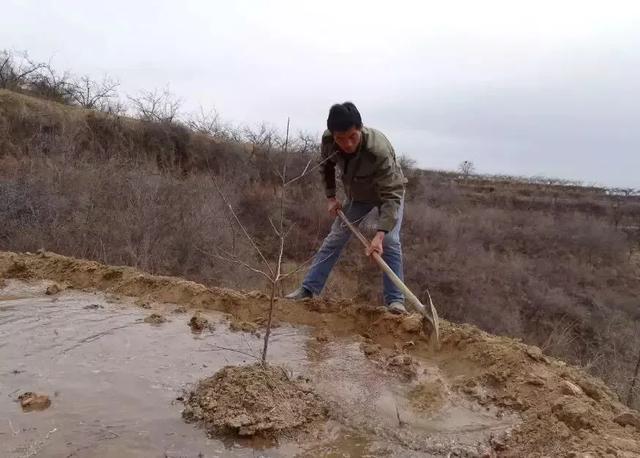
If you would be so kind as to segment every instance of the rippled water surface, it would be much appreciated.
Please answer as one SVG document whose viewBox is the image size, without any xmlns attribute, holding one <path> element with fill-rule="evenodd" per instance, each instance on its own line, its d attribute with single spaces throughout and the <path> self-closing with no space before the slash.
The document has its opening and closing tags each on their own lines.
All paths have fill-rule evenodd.
<svg viewBox="0 0 640 458">
<path fill-rule="evenodd" d="M 339 456 L 430 456 L 426 442 L 455 440 L 472 444 L 486 437 L 491 431 L 505 428 L 511 421 L 482 408 L 453 400 L 444 409 L 429 415 L 415 411 L 409 405 L 408 394 L 412 386 L 382 371 L 364 356 L 357 341 L 319 342 L 309 336 L 307 330 L 285 326 L 274 329 L 270 348 L 271 362 L 283 365 L 296 374 L 301 373 L 312 377 L 319 393 L 336 407 L 318 442 L 267 444 L 213 440 L 195 425 L 183 423 L 180 413 L 183 405 L 177 400 L 189 386 L 229 364 L 241 364 L 255 361 L 248 354 L 259 354 L 262 340 L 255 335 L 229 331 L 224 315 L 207 312 L 206 317 L 216 323 L 214 331 L 194 335 L 187 324 L 192 313 L 174 313 L 176 306 L 153 304 L 153 310 L 142 308 L 131 298 L 112 297 L 106 294 L 68 290 L 51 296 L 44 294 L 48 283 L 8 280 L 0 292 L 0 457 L 90 457 Z M 16 398 L 25 391 L 47 394 L 51 399 L 52 405 L 43 411 L 23 412 Z M 151 312 L 162 313 L 169 321 L 158 326 L 143 321 Z M 429 368 L 426 373 L 436 374 L 438 368 Z"/>
</svg>

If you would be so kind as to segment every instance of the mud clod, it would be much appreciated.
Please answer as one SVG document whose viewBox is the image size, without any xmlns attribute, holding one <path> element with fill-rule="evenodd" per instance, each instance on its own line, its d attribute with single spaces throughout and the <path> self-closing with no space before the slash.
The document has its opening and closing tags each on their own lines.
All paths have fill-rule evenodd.
<svg viewBox="0 0 640 458">
<path fill-rule="evenodd" d="M 561 392 L 566 395 L 575 396 L 579 396 L 584 394 L 581 388 L 573 383 L 565 380 L 560 385 Z"/>
<path fill-rule="evenodd" d="M 239 320 L 233 318 L 229 324 L 230 329 L 235 332 L 244 332 L 256 334 L 258 331 L 258 326 L 256 323 Z"/>
<path fill-rule="evenodd" d="M 592 427 L 592 419 L 594 416 L 588 404 L 582 402 L 571 396 L 563 396 L 554 403 L 552 407 L 552 411 L 558 419 L 573 429 L 582 429 Z"/>
<path fill-rule="evenodd" d="M 29 270 L 25 262 L 21 260 L 13 260 L 10 266 L 6 270 L 6 276 L 12 278 L 29 278 Z"/>
<path fill-rule="evenodd" d="M 25 412 L 34 411 L 38 411 L 47 409 L 51 404 L 49 396 L 42 394 L 37 394 L 33 392 L 25 392 L 18 397 L 22 408 Z"/>
<path fill-rule="evenodd" d="M 419 333 L 423 327 L 423 319 L 421 315 L 416 314 L 412 314 L 407 316 L 403 318 L 400 326 L 405 332 L 412 333 Z"/>
<path fill-rule="evenodd" d="M 630 425 L 634 427 L 640 431 L 640 415 L 636 413 L 629 412 L 625 412 L 617 416 L 613 420 L 614 422 L 624 427 L 625 426 Z"/>
<path fill-rule="evenodd" d="M 166 322 L 168 320 L 163 316 L 162 315 L 155 313 L 150 314 L 152 315 L 147 316 L 144 320 L 145 323 L 156 324 L 161 324 Z"/>
<path fill-rule="evenodd" d="M 197 311 L 196 314 L 192 317 L 188 323 L 192 331 L 196 333 L 200 333 L 206 329 L 213 331 L 214 325 L 208 321 L 208 319 L 204 317 Z"/>
<path fill-rule="evenodd" d="M 254 364 L 246 366 L 227 366 L 211 377 L 201 381 L 193 392 L 189 394 L 182 414 L 185 421 L 201 423 L 210 435 L 252 436 L 257 435 L 272 438 L 297 431 L 313 422 L 324 419 L 327 414 L 326 405 L 312 390 L 308 382 L 302 379 L 292 380 L 281 367 Z"/>
<path fill-rule="evenodd" d="M 134 304 L 144 309 L 151 309 L 151 306 L 149 302 L 145 300 L 141 299 L 137 299 Z"/>
</svg>

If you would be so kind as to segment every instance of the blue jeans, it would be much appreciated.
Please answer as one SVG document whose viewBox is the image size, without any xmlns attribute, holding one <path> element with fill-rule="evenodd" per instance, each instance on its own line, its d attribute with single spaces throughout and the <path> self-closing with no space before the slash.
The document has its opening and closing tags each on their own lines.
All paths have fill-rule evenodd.
<svg viewBox="0 0 640 458">
<path fill-rule="evenodd" d="M 315 295 L 319 295 L 323 289 L 330 273 L 339 257 L 342 250 L 352 234 L 348 227 L 343 223 L 340 217 L 336 217 L 330 232 L 315 256 L 311 267 L 303 281 L 302 286 Z M 400 239 L 400 231 L 403 215 L 404 199 L 400 206 L 397 222 L 393 230 L 387 233 L 383 240 L 383 259 L 400 279 L 403 279 L 402 249 Z M 372 209 L 377 208 L 375 204 L 353 201 L 345 203 L 343 210 L 348 220 L 358 224 Z M 393 302 L 404 302 L 404 295 L 383 272 L 383 288 L 384 300 L 387 305 Z"/>
</svg>

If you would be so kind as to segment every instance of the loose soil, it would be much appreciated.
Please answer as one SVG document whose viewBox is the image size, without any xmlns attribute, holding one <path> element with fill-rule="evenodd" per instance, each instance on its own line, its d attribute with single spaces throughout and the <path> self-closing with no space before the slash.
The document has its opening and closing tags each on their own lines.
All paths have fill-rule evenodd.
<svg viewBox="0 0 640 458">
<path fill-rule="evenodd" d="M 223 434 L 246 436 L 258 435 L 269 438 L 280 438 L 284 434 L 291 434 L 312 423 L 327 417 L 327 407 L 314 392 L 310 383 L 302 378 L 292 379 L 282 367 L 257 364 L 242 366 L 227 366 L 211 377 L 200 381 L 195 390 L 190 393 L 182 414 L 186 421 L 195 421 L 201 423 L 212 436 Z"/>
</svg>

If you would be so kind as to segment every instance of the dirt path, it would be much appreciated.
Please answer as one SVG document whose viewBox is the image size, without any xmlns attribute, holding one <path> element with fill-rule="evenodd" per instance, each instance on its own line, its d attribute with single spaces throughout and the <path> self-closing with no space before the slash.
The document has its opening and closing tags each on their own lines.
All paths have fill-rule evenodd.
<svg viewBox="0 0 640 458">
<path fill-rule="evenodd" d="M 377 308 L 345 302 L 329 302 L 319 299 L 300 303 L 278 301 L 276 314 L 277 320 L 294 325 L 307 325 L 315 328 L 319 340 L 348 336 L 361 336 L 367 343 L 380 346 L 383 351 L 403 350 L 416 360 L 435 364 L 448 380 L 446 385 L 431 384 L 415 390 L 415 405 L 425 407 L 436 406 L 452 393 L 467 398 L 496 411 L 498 416 L 516 413 L 522 420 L 507 436 L 496 436 L 491 442 L 493 453 L 499 456 L 614 456 L 625 457 L 640 456 L 640 417 L 637 412 L 628 410 L 602 382 L 571 366 L 542 354 L 538 348 L 528 346 L 511 339 L 489 335 L 471 326 L 442 322 L 442 347 L 437 353 L 430 348 L 415 319 L 394 317 Z M 74 259 L 50 253 L 24 254 L 1 252 L 0 257 L 0 278 L 47 279 L 57 281 L 59 288 L 94 289 L 114 294 L 138 297 L 142 301 L 167 302 L 195 310 L 215 310 L 231 314 L 236 321 L 261 325 L 267 305 L 266 295 L 256 292 L 243 293 L 219 288 L 209 288 L 196 283 L 177 278 L 148 275 L 132 268 L 107 266 L 94 262 Z"/>
</svg>

